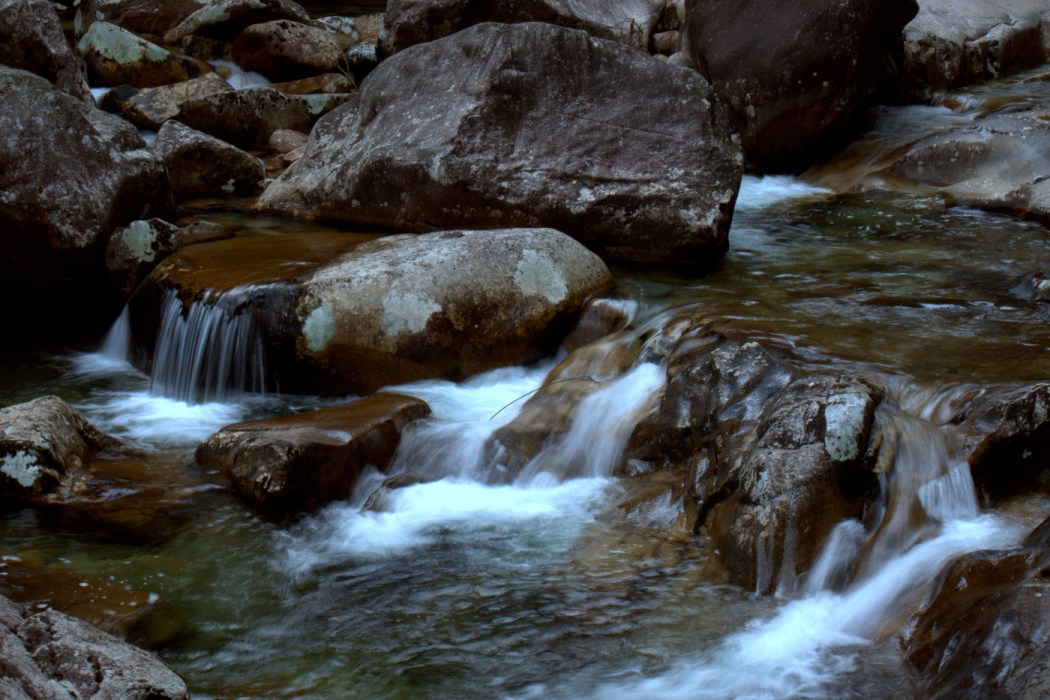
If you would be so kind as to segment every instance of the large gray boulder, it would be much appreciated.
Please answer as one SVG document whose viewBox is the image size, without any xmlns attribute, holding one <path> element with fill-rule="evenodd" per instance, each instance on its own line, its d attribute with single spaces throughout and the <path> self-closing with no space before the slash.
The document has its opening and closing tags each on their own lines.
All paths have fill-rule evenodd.
<svg viewBox="0 0 1050 700">
<path fill-rule="evenodd" d="M 917 11 L 915 0 L 846 0 L 830 3 L 823 0 L 688 0 L 684 42 L 692 59 L 729 107 L 731 118 L 739 131 L 752 166 L 762 171 L 799 170 L 840 148 L 877 89 L 887 83 L 886 69 L 899 45 L 900 31 Z"/>
<path fill-rule="evenodd" d="M 79 59 L 73 53 L 63 34 L 59 19 L 53 5 L 46 0 L 0 0 L 0 53 L 0 64 L 33 72 L 48 79 L 58 88 L 81 100 L 89 100 L 90 93 L 81 73 Z"/>
<path fill-rule="evenodd" d="M 440 40 L 415 46 L 381 63 L 364 83 L 358 99 L 317 124 L 305 154 L 264 192 L 260 205 L 284 213 L 407 230 L 432 230 L 445 227 L 549 226 L 564 231 L 607 258 L 675 262 L 711 268 L 723 256 L 743 162 L 729 124 L 709 85 L 691 70 L 664 64 L 621 44 L 549 24 L 480 24 Z"/>
<path fill-rule="evenodd" d="M 489 22 L 509 23 L 542 22 L 585 31 L 596 37 L 620 41 L 645 50 L 664 9 L 665 0 L 502 0 L 495 2 L 491 0 L 390 0 L 386 5 L 385 24 L 379 45 L 384 54 L 389 55 L 413 45 L 441 38 L 478 23 Z"/>
<path fill-rule="evenodd" d="M 102 256 L 108 232 L 130 221 L 164 214 L 172 204 L 164 165 L 147 150 L 135 128 L 120 118 L 105 113 L 54 88 L 49 82 L 20 71 L 0 69 L 0 247 L 5 252 L 0 262 L 0 287 L 22 298 L 21 304 L 7 304 L 9 314 L 23 306 L 48 306 L 59 298 L 67 308 L 76 308 L 77 297 L 68 299 L 70 289 L 77 289 L 81 299 L 91 296 L 91 283 L 106 274 Z"/>
<path fill-rule="evenodd" d="M 405 425 L 430 413 L 429 407 L 422 400 L 398 394 L 378 393 L 345 406 L 327 408 L 291 416 L 243 422 L 227 426 L 207 439 L 196 449 L 196 459 L 203 467 L 222 470 L 230 479 L 236 491 L 252 506 L 267 514 L 280 517 L 311 511 L 329 502 L 349 497 L 360 475 L 368 465 L 383 470 L 389 465 Z"/>
<path fill-rule="evenodd" d="M 34 612 L 0 595 L 0 696 L 14 700 L 73 700 L 81 698 L 119 698 L 131 700 L 188 700 L 189 694 L 185 682 L 159 658 L 95 628 L 87 623 L 53 610 Z"/>
<path fill-rule="evenodd" d="M 912 98 L 927 98 L 933 93 L 1001 76 L 1045 62 L 1050 54 L 1050 2 L 1046 0 L 918 0 L 919 12 L 904 30 L 904 45 L 903 80 L 905 89 Z"/>
</svg>

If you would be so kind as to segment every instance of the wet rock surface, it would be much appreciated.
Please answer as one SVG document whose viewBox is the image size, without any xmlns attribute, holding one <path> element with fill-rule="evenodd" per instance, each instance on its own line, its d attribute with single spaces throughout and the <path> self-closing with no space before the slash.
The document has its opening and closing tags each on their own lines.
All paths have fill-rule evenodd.
<svg viewBox="0 0 1050 700">
<path fill-rule="evenodd" d="M 58 88 L 78 99 L 90 100 L 90 92 L 80 70 L 79 60 L 73 53 L 63 34 L 58 16 L 52 4 L 44 0 L 6 0 L 0 4 L 0 34 L 4 39 L 0 44 L 0 64 L 32 72 L 48 79 Z"/>
<path fill-rule="evenodd" d="M 911 628 L 903 642 L 906 660 L 922 674 L 924 696 L 934 698 L 972 698 L 1005 697 L 1025 700 L 1045 697 L 1050 690 L 1050 630 L 1050 542 L 1047 537 L 1050 521 L 1045 521 L 1019 548 L 1002 550 L 980 551 L 962 556 L 947 567 L 931 600 L 913 619 Z"/>
<path fill-rule="evenodd" d="M 71 698 L 126 698 L 138 700 L 185 700 L 190 698 L 185 682 L 156 656 L 128 644 L 77 619 L 52 610 L 34 613 L 0 595 L 0 670 L 0 689 L 6 697 L 53 700 Z"/>
<path fill-rule="evenodd" d="M 512 0 L 508 2 L 489 2 L 485 0 L 392 0 L 387 3 L 384 32 L 380 37 L 380 49 L 386 56 L 413 45 L 441 38 L 476 24 L 487 22 L 511 23 L 542 22 L 585 31 L 596 37 L 620 41 L 645 50 L 664 9 L 664 0 L 586 0 L 568 3 L 557 0 Z"/>
<path fill-rule="evenodd" d="M 132 125 L 53 88 L 47 81 L 16 70 L 0 70 L 0 245 L 6 251 L 0 263 L 0 289 L 18 292 L 19 304 L 6 304 L 6 315 L 18 316 L 21 304 L 29 308 L 57 308 L 72 312 L 98 296 L 100 275 L 104 275 L 103 253 L 108 232 L 135 219 L 163 216 L 171 205 L 167 176 L 162 163 L 149 152 Z"/>
<path fill-rule="evenodd" d="M 257 192 L 266 173 L 265 166 L 260 159 L 226 142 L 186 126 L 176 121 L 169 121 L 162 126 L 152 147 L 153 152 L 162 159 L 168 172 L 173 194 L 180 198 L 205 196 L 228 197 L 237 194 L 251 194 Z"/>
<path fill-rule="evenodd" d="M 40 501 L 53 491 L 73 472 L 83 468 L 86 461 L 98 451 L 117 450 L 122 446 L 116 439 L 101 433 L 59 398 L 54 396 L 46 396 L 29 402 L 0 409 L 0 499 L 22 504 Z"/>
<path fill-rule="evenodd" d="M 252 506 L 272 516 L 288 516 L 314 510 L 328 502 L 348 498 L 359 476 L 368 465 L 383 470 L 388 465 L 406 425 L 429 414 L 430 408 L 422 400 L 398 394 L 378 393 L 342 407 L 327 408 L 302 414 L 240 423 L 225 427 L 196 448 L 196 458 L 205 468 L 220 469 L 230 478 L 235 490 Z"/>
<path fill-rule="evenodd" d="M 903 88 L 911 97 L 928 97 L 933 93 L 997 77 L 1040 64 L 1047 60 L 1048 44 L 1044 38 L 1045 26 L 1050 20 L 1050 2 L 1043 0 L 918 0 L 919 12 L 904 29 L 904 59 L 902 69 Z"/>
<path fill-rule="evenodd" d="M 179 227 L 159 219 L 152 219 L 147 221 L 136 221 L 114 232 L 111 236 L 106 248 L 106 264 L 114 284 L 122 296 L 129 296 L 156 265 L 168 256 L 187 245 L 233 237 L 223 225 L 200 222 L 184 227 Z"/>
<path fill-rule="evenodd" d="M 764 172 L 800 169 L 840 147 L 880 86 L 904 25 L 916 14 L 915 0 L 874 1 L 854 0 L 829 5 L 821 0 L 807 0 L 785 4 L 775 0 L 694 0 L 687 5 L 685 46 L 693 61 L 728 106 L 751 165 Z"/>
<path fill-rule="evenodd" d="M 260 205 L 285 213 L 408 230 L 432 230 L 446 227 L 547 226 L 565 231 L 605 257 L 713 266 L 724 253 L 730 213 L 739 182 L 742 159 L 720 107 L 707 84 L 693 72 L 664 64 L 626 46 L 551 25 L 531 23 L 510 25 L 486 24 L 398 53 L 381 64 L 364 83 L 359 99 L 319 123 L 303 156 L 265 191 Z"/>
</svg>

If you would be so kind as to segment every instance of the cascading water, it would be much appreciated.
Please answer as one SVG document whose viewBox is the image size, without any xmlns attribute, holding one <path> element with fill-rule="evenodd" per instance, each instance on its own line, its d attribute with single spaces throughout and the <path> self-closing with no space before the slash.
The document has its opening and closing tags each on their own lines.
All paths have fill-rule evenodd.
<svg viewBox="0 0 1050 700">
<path fill-rule="evenodd" d="M 264 393 L 266 389 L 265 361 L 262 340 L 252 315 L 236 310 L 240 295 L 235 288 L 216 298 L 193 301 L 184 312 L 183 304 L 174 291 L 167 292 L 162 306 L 161 319 L 153 360 L 151 392 L 187 402 L 206 402 L 221 401 L 243 393 Z"/>
</svg>

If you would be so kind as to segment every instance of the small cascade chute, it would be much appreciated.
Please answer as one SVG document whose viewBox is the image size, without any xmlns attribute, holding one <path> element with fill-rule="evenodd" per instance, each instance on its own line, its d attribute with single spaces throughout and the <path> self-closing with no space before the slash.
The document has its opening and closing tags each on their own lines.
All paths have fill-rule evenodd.
<svg viewBox="0 0 1050 700">
<path fill-rule="evenodd" d="M 242 295 L 235 289 L 216 297 L 192 302 L 186 310 L 174 290 L 167 292 L 162 306 L 161 321 L 154 352 L 152 367 L 151 393 L 191 403 L 205 403 L 225 400 L 244 393 L 264 393 L 266 389 L 265 357 L 261 335 L 252 315 L 237 308 Z"/>
<path fill-rule="evenodd" d="M 131 344 L 130 312 L 126 304 L 121 313 L 108 332 L 98 353 L 103 359 L 117 363 L 124 363 L 129 360 Z"/>
</svg>

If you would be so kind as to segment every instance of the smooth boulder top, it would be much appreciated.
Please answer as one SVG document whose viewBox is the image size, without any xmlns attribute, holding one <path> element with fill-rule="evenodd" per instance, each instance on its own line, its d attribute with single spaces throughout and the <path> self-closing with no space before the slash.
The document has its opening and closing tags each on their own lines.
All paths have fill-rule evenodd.
<svg viewBox="0 0 1050 700">
<path fill-rule="evenodd" d="M 541 23 L 506 24 L 480 24 L 440 40 L 411 47 L 384 61 L 364 82 L 358 99 L 317 123 L 305 154 L 265 191 L 259 205 L 285 213 L 410 231 L 545 225 L 566 232 L 606 258 L 680 263 L 712 268 L 723 255 L 742 168 L 742 155 L 729 123 L 710 86 L 694 71 L 660 62 L 632 48 L 578 31 Z"/>
</svg>

